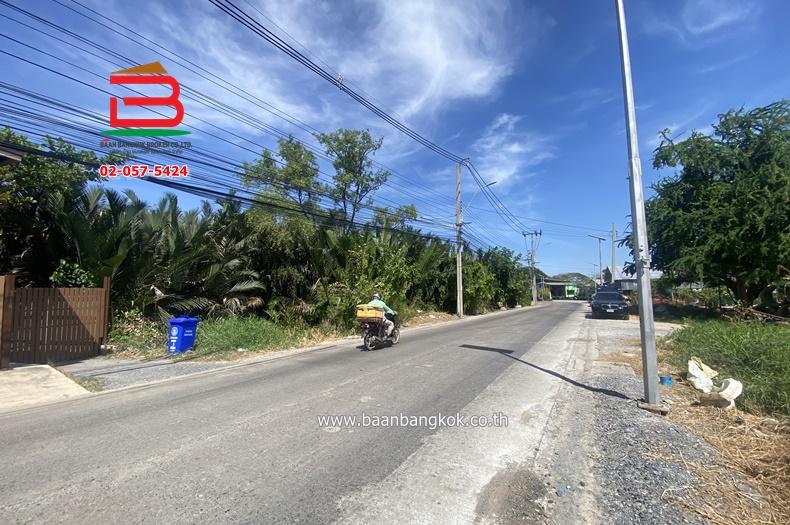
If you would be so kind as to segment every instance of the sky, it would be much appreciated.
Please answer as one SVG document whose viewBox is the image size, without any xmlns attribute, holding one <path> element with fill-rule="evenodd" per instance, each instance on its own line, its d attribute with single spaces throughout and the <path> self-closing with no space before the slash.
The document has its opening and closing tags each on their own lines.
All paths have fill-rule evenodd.
<svg viewBox="0 0 790 525">
<path fill-rule="evenodd" d="M 603 236 L 603 266 L 610 266 L 612 224 L 621 237 L 629 222 L 628 161 L 614 2 L 609 0 L 497 1 L 362 0 L 345 2 L 233 0 L 238 7 L 385 111 L 443 148 L 471 160 L 505 206 L 528 228 L 543 231 L 537 250 L 538 266 L 551 275 L 574 271 L 592 275 L 598 262 L 598 241 L 587 235 Z M 125 59 L 136 65 L 158 61 L 183 85 L 210 96 L 242 113 L 315 146 L 310 130 L 367 129 L 384 143 L 374 158 L 393 173 L 376 198 L 381 205 L 416 204 L 419 214 L 451 225 L 454 221 L 455 165 L 391 127 L 340 90 L 271 45 L 208 1 L 124 1 L 8 0 L 29 14 L 0 5 L 0 80 L 107 116 L 109 93 L 124 95 L 107 78 Z M 659 130 L 667 128 L 679 140 L 694 130 L 710 134 L 720 112 L 769 104 L 790 95 L 790 74 L 786 54 L 790 47 L 790 4 L 784 0 L 626 0 L 641 159 L 647 196 L 651 195 L 650 185 L 672 172 L 653 170 L 651 161 Z M 192 144 L 239 163 L 254 161 L 263 147 L 276 148 L 276 138 L 249 123 L 182 96 Z M 465 227 L 479 245 L 501 245 L 526 255 L 521 228 L 510 227 L 479 192 L 467 170 L 461 175 Z M 108 183 L 117 189 L 130 188 L 151 203 L 159 199 L 164 190 L 143 180 L 122 178 Z M 183 194 L 178 197 L 185 208 L 198 206 L 198 198 Z M 617 248 L 618 268 L 629 255 L 624 248 Z M 321 160 L 321 170 L 330 178 L 333 167 Z M 8 113 L 0 108 L 0 125 L 10 123 Z M 242 89 L 256 98 L 235 94 L 227 87 Z M 190 66 L 164 48 L 191 62 Z"/>
</svg>

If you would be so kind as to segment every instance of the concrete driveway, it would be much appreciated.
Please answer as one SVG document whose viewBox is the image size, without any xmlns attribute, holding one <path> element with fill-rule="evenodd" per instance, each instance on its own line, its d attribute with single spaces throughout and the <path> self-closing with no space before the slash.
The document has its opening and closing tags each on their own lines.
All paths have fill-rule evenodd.
<svg viewBox="0 0 790 525">
<path fill-rule="evenodd" d="M 47 365 L 33 365 L 15 364 L 12 369 L 0 371 L 0 413 L 11 411 L 31 406 L 85 396 L 89 394 L 89 392 L 57 370 Z"/>
</svg>

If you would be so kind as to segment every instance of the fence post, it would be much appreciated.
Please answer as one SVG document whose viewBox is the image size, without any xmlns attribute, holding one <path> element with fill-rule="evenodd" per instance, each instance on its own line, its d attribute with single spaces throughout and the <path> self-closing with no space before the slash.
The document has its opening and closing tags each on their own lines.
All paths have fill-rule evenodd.
<svg viewBox="0 0 790 525">
<path fill-rule="evenodd" d="M 109 328 L 109 324 L 111 320 L 110 307 L 111 278 L 108 276 L 103 277 L 103 310 L 101 336 L 99 344 L 103 346 L 106 342 Z"/>
<path fill-rule="evenodd" d="M 13 326 L 13 296 L 15 285 L 15 280 L 13 274 L 4 276 L 0 276 L 0 369 L 10 367 L 11 334 Z"/>
</svg>

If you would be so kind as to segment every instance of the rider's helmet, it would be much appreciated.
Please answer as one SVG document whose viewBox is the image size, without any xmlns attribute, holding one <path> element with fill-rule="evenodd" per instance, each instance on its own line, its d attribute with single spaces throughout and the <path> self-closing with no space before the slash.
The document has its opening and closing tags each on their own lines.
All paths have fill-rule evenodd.
<svg viewBox="0 0 790 525">
<path fill-rule="evenodd" d="M 377 292 L 373 294 L 372 299 L 373 300 L 381 300 L 381 296 L 380 293 Z"/>
</svg>

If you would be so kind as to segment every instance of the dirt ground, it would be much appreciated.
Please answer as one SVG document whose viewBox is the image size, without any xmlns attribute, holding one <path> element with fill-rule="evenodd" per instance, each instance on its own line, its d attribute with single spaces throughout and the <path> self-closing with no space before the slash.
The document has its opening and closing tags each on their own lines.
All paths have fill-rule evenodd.
<svg viewBox="0 0 790 525">
<path fill-rule="evenodd" d="M 411 327 L 436 324 L 456 319 L 455 315 L 450 314 L 443 312 L 423 312 L 411 318 L 403 323 L 403 327 Z"/>
</svg>

